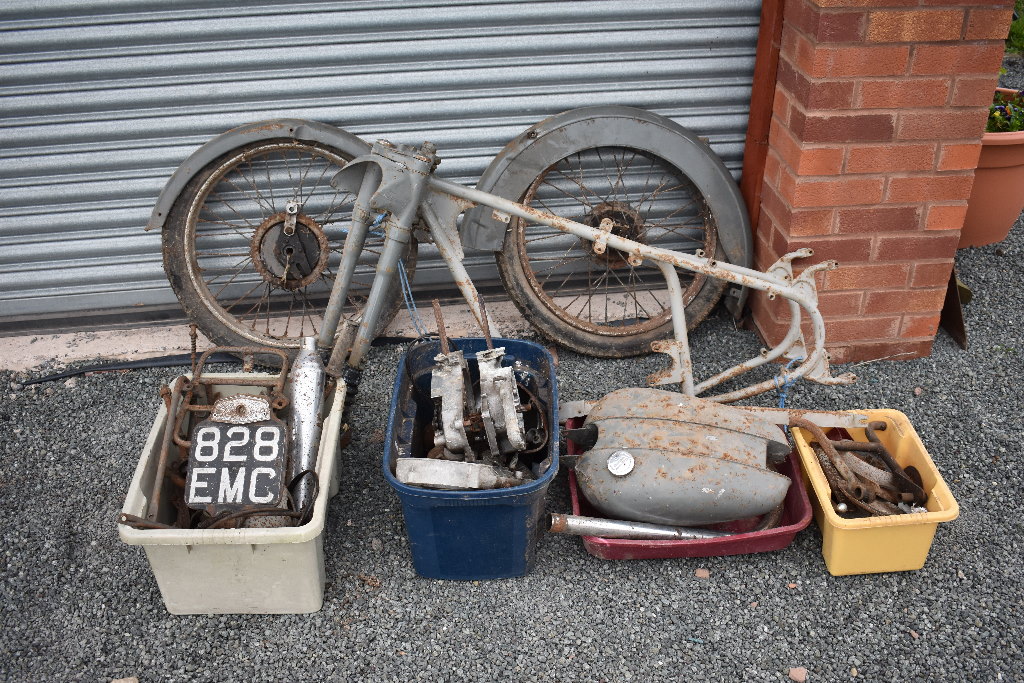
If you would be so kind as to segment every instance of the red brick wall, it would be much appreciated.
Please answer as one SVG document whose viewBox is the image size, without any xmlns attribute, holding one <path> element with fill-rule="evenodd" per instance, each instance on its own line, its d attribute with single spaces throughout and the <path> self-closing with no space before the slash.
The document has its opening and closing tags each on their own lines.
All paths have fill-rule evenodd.
<svg viewBox="0 0 1024 683">
<path fill-rule="evenodd" d="M 931 348 L 977 162 L 988 106 L 996 86 L 1013 0 L 958 2 L 950 0 L 785 0 L 784 25 L 756 245 L 757 266 L 763 270 L 786 252 L 809 246 L 816 253 L 797 267 L 828 259 L 839 260 L 841 268 L 819 276 L 820 308 L 825 317 L 830 352 L 835 363 L 897 355 L 927 355 Z M 788 320 L 783 302 L 752 297 L 755 324 L 771 344 L 781 340 Z"/>
</svg>

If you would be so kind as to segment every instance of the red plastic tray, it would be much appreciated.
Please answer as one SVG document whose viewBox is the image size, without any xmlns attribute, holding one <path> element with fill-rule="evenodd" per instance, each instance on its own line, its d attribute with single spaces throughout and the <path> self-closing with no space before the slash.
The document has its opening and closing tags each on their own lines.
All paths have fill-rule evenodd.
<svg viewBox="0 0 1024 683">
<path fill-rule="evenodd" d="M 779 550 L 789 545 L 797 533 L 808 526 L 812 518 L 812 509 L 804 483 L 797 454 L 791 452 L 787 458 L 779 467 L 779 472 L 792 480 L 784 502 L 783 516 L 778 527 L 762 531 L 744 531 L 757 525 L 758 518 L 708 526 L 707 528 L 737 533 L 731 536 L 708 539 L 680 540 L 650 540 L 614 539 L 592 536 L 582 536 L 584 546 L 588 553 L 607 560 L 658 559 L 736 555 Z M 573 514 L 598 517 L 603 517 L 590 504 L 578 489 L 575 472 L 570 469 L 569 486 Z M 567 444 L 569 455 L 579 455 L 582 451 L 570 439 Z M 582 426 L 582 417 L 568 420 L 567 428 Z"/>
</svg>

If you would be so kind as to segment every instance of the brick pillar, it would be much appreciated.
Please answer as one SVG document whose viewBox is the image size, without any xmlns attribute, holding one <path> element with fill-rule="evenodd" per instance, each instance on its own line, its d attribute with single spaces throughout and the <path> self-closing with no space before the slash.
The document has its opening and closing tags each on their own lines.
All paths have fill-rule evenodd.
<svg viewBox="0 0 1024 683">
<path fill-rule="evenodd" d="M 756 245 L 757 266 L 764 269 L 784 253 L 806 246 L 816 253 L 801 265 L 835 258 L 842 267 L 819 276 L 820 308 L 826 320 L 829 350 L 835 363 L 904 354 L 918 356 L 930 353 L 973 178 L 988 109 L 997 81 L 1013 0 L 958 2 L 947 0 L 785 0 L 785 18 Z M 755 322 L 769 343 L 778 343 L 785 331 L 786 315 L 783 303 L 756 296 L 751 299 Z"/>
</svg>

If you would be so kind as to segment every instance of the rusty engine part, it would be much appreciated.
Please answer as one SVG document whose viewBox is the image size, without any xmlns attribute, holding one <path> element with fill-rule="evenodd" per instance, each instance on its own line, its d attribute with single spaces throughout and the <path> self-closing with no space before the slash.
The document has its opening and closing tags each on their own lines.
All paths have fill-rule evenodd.
<svg viewBox="0 0 1024 683">
<path fill-rule="evenodd" d="M 434 406 L 431 438 L 427 440 L 434 445 L 423 458 L 400 458 L 396 463 L 395 477 L 402 483 L 427 488 L 455 490 L 504 488 L 521 484 L 535 478 L 528 461 L 530 456 L 543 450 L 547 444 L 549 430 L 544 409 L 528 385 L 530 378 L 519 363 L 504 365 L 505 349 L 493 344 L 482 299 L 483 321 L 482 326 L 487 349 L 477 352 L 471 363 L 460 349 L 453 349 L 446 332 L 439 301 L 433 300 L 441 352 L 434 358 L 436 365 L 431 373 L 430 394 Z"/>
<path fill-rule="evenodd" d="M 902 468 L 891 455 L 875 432 L 887 429 L 887 423 L 879 421 L 871 422 L 865 427 L 866 443 L 843 437 L 832 441 L 821 427 L 804 419 L 793 419 L 789 425 L 809 432 L 811 445 L 831 491 L 831 502 L 836 513 L 845 517 L 880 516 L 926 512 L 927 493 L 922 488 L 919 474 L 914 467 Z"/>
<path fill-rule="evenodd" d="M 139 528 L 227 528 L 241 526 L 281 526 L 305 523 L 319 492 L 314 469 L 319 439 L 319 413 L 324 387 L 322 364 L 308 373 L 309 359 L 296 358 L 305 364 L 289 376 L 287 354 L 282 350 L 266 347 L 217 347 L 206 350 L 196 360 L 195 329 L 193 324 L 192 377 L 181 376 L 160 391 L 167 413 L 156 469 L 153 492 L 144 518 L 120 515 L 118 522 Z M 227 377 L 203 375 L 208 359 L 227 352 L 242 359 L 245 372 L 251 372 L 256 357 L 276 354 L 282 368 L 276 376 Z M 222 396 L 213 386 L 239 387 L 238 392 Z M 277 415 L 290 406 L 289 425 Z M 171 515 L 166 508 L 168 499 L 175 509 Z M 293 386 L 297 377 L 303 386 Z M 293 490 L 303 495 L 301 503 Z"/>
<path fill-rule="evenodd" d="M 576 461 L 575 470 L 580 488 L 592 505 L 610 518 L 674 526 L 704 525 L 766 515 L 780 506 L 790 485 L 789 478 L 768 469 L 768 457 L 784 456 L 791 449 L 782 430 L 770 420 L 736 407 L 659 389 L 631 388 L 614 391 L 598 401 L 588 415 L 585 425 L 597 425 L 597 441 Z"/>
</svg>

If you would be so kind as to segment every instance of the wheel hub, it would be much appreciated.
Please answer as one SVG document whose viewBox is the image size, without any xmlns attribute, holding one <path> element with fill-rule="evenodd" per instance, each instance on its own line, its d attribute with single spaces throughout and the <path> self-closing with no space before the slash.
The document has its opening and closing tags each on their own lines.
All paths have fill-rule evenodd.
<svg viewBox="0 0 1024 683">
<path fill-rule="evenodd" d="M 610 234 L 635 241 L 642 242 L 645 235 L 644 223 L 640 213 L 626 203 L 617 201 L 600 203 L 587 212 L 579 222 L 598 229 L 604 219 L 610 219 L 614 223 Z M 593 249 L 594 243 L 587 240 L 582 240 L 583 247 L 595 261 L 611 268 L 628 267 L 628 254 L 612 248 L 605 249 L 604 253 L 598 254 Z"/>
<path fill-rule="evenodd" d="M 318 280 L 326 268 L 330 251 L 327 238 L 320 225 L 310 217 L 300 213 L 291 216 L 283 211 L 269 217 L 258 226 L 252 238 L 250 249 L 252 260 L 257 270 L 266 281 L 279 288 L 290 290 L 300 289 Z M 294 217 L 294 227 L 290 224 Z"/>
</svg>

